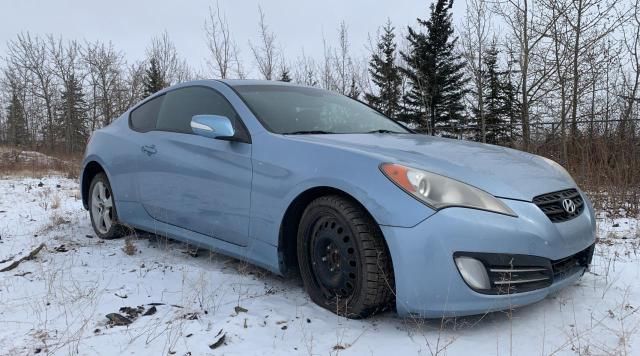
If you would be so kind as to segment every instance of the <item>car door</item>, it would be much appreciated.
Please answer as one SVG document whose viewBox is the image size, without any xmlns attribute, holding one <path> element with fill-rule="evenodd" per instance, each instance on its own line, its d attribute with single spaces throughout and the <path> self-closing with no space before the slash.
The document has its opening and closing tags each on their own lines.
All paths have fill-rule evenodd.
<svg viewBox="0 0 640 356">
<path fill-rule="evenodd" d="M 140 199 L 145 209 L 154 219 L 242 246 L 247 244 L 248 237 L 252 172 L 251 157 L 251 144 L 247 142 L 233 142 L 203 137 L 193 134 L 190 126 L 191 116 L 203 114 L 223 115 L 229 118 L 240 135 L 249 137 L 233 107 L 220 93 L 209 87 L 194 86 L 176 89 L 165 94 L 159 112 L 155 130 L 145 133 L 141 143 L 142 169 L 138 179 Z"/>
</svg>

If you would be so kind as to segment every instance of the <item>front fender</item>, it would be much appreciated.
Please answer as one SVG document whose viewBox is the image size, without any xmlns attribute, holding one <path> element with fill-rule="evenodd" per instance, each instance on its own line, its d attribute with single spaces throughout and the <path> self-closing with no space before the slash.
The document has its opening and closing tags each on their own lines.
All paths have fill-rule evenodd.
<svg viewBox="0 0 640 356">
<path fill-rule="evenodd" d="M 288 208 L 299 195 L 310 189 L 318 187 L 328 187 L 342 191 L 350 195 L 365 207 L 378 224 L 383 225 L 409 227 L 414 226 L 433 214 L 434 211 L 407 194 L 386 178 L 379 170 L 380 159 L 353 151 L 343 150 L 336 147 L 315 144 L 270 134 L 254 135 L 252 198 L 251 209 L 252 213 L 251 236 L 277 246 L 281 223 Z"/>
</svg>

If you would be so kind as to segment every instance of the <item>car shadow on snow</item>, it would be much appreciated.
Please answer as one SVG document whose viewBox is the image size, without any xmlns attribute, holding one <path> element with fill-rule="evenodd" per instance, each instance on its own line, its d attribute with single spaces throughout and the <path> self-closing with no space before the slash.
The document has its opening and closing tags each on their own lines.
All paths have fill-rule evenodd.
<svg viewBox="0 0 640 356">
<path fill-rule="evenodd" d="M 142 231 L 137 231 L 124 238 L 134 238 L 140 241 L 147 240 L 149 248 L 160 249 L 165 253 L 170 253 L 181 258 L 187 264 L 210 271 L 215 271 L 247 277 L 257 280 L 265 284 L 266 294 L 292 293 L 303 297 L 320 315 L 325 314 L 327 318 L 335 318 L 334 314 L 314 304 L 307 296 L 299 273 L 295 271 L 286 276 L 281 276 L 247 262 L 206 249 L 200 248 L 156 234 Z M 433 318 L 424 318 L 417 316 L 400 317 L 396 314 L 395 305 L 384 311 L 364 320 L 358 320 L 357 322 L 374 325 L 383 322 L 410 329 L 417 328 L 426 330 L 455 332 L 460 331 L 469 331 L 475 328 L 496 327 L 506 327 L 513 323 L 514 319 L 537 319 L 542 318 L 551 303 L 559 304 L 557 300 L 572 298 L 572 287 L 554 293 L 543 300 L 534 304 L 503 311 L 494 311 L 483 314 L 468 316 Z"/>
</svg>

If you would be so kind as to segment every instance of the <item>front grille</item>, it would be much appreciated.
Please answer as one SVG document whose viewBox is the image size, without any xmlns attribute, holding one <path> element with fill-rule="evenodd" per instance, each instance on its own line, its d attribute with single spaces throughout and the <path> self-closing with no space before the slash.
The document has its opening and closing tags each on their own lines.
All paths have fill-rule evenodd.
<svg viewBox="0 0 640 356">
<path fill-rule="evenodd" d="M 575 189 L 567 189 L 569 190 L 558 191 L 538 196 L 533 199 L 533 203 L 539 207 L 552 222 L 557 223 L 570 220 L 581 214 L 584 209 L 584 202 L 579 192 Z M 567 199 L 570 199 L 575 205 L 575 211 L 572 213 L 567 212 L 564 208 L 562 202 Z"/>
<path fill-rule="evenodd" d="M 578 270 L 586 266 L 589 266 L 591 262 L 594 250 L 595 245 L 593 245 L 588 248 L 574 255 L 558 260 L 552 262 L 553 276 L 555 280 L 559 280 L 574 274 Z"/>
<path fill-rule="evenodd" d="M 453 256 L 465 256 L 475 258 L 483 263 L 487 271 L 491 285 L 491 290 L 476 290 L 478 293 L 500 295 L 521 293 L 547 287 L 560 280 L 584 270 L 591 262 L 594 249 L 594 244 L 586 249 L 575 254 L 559 260 L 551 260 L 541 257 L 528 255 L 483 253 L 457 253 Z"/>
</svg>

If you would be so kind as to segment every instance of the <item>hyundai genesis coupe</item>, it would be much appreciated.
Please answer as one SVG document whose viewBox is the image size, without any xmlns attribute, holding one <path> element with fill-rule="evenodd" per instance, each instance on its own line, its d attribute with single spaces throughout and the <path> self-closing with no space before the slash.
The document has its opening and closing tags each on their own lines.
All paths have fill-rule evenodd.
<svg viewBox="0 0 640 356">
<path fill-rule="evenodd" d="M 92 135 L 87 146 L 81 173 L 82 200 L 97 236 L 107 239 L 125 235 L 128 228 L 154 233 L 247 261 L 281 275 L 298 272 L 312 301 L 329 310 L 351 318 L 361 318 L 393 306 L 400 316 L 439 317 L 469 315 L 517 307 L 541 300 L 549 294 L 574 283 L 590 265 L 595 243 L 595 219 L 591 201 L 562 167 L 549 159 L 508 148 L 418 134 L 362 103 L 330 91 L 270 81 L 228 80 L 204 80 L 178 84 L 150 96 Z"/>
</svg>

